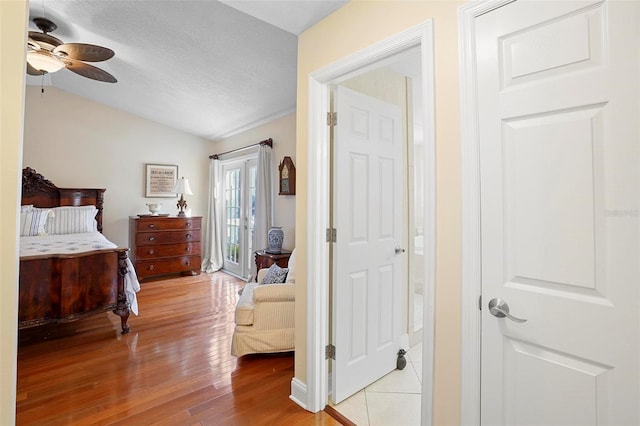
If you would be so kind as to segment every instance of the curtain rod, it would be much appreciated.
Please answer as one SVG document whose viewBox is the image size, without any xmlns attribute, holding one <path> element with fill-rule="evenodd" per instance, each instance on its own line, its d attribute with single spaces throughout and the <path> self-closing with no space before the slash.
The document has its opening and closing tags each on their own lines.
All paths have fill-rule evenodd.
<svg viewBox="0 0 640 426">
<path fill-rule="evenodd" d="M 270 138 L 251 145 L 236 149 L 232 150 L 219 154 L 214 154 L 209 156 L 209 159 L 219 159 L 219 157 L 228 154 L 248 149 L 258 145 L 266 145 L 272 148 L 273 143 L 272 138 Z"/>
</svg>

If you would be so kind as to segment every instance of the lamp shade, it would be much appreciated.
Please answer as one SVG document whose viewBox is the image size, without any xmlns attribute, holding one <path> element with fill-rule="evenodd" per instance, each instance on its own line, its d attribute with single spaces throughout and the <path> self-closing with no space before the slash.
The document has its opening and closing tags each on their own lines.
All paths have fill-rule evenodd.
<svg viewBox="0 0 640 426">
<path fill-rule="evenodd" d="M 27 53 L 27 62 L 34 68 L 40 71 L 46 72 L 50 73 L 58 71 L 66 66 L 60 59 L 53 55 L 49 52 L 41 50 L 42 51 L 31 51 Z"/>
<path fill-rule="evenodd" d="M 193 194 L 190 188 L 189 184 L 188 179 L 187 179 L 183 177 L 178 179 L 177 180 L 173 190 L 176 194 L 184 194 L 191 195 Z"/>
</svg>

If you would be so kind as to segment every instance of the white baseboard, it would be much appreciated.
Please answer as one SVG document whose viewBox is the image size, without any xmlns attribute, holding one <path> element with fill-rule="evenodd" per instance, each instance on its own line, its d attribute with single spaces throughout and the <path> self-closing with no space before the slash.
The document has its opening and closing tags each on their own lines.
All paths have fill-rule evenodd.
<svg viewBox="0 0 640 426">
<path fill-rule="evenodd" d="M 307 404 L 306 402 L 308 397 L 307 394 L 307 388 L 306 384 L 294 377 L 291 383 L 291 392 L 290 399 L 300 406 L 307 411 Z"/>
</svg>

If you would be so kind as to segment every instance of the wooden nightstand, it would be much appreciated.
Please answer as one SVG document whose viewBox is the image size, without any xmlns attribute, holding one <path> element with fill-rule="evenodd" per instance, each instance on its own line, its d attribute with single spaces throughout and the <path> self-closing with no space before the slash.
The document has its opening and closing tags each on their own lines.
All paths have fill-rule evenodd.
<svg viewBox="0 0 640 426">
<path fill-rule="evenodd" d="M 285 268 L 288 266 L 288 262 L 292 252 L 288 250 L 281 250 L 281 253 L 277 254 L 268 253 L 265 249 L 255 251 L 255 262 L 258 270 L 268 268 L 275 263 L 280 267 Z"/>
</svg>

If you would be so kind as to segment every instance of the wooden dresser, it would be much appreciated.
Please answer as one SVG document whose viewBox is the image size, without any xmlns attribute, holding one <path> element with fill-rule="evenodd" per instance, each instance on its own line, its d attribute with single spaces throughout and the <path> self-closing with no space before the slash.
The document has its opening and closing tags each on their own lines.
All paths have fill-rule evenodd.
<svg viewBox="0 0 640 426">
<path fill-rule="evenodd" d="M 200 273 L 201 263 L 201 217 L 172 217 L 145 216 L 141 217 L 130 217 L 130 243 L 132 250 L 132 261 L 139 279 L 142 280 L 148 277 L 160 275 L 180 273 L 184 275 L 195 275 Z"/>
</svg>

